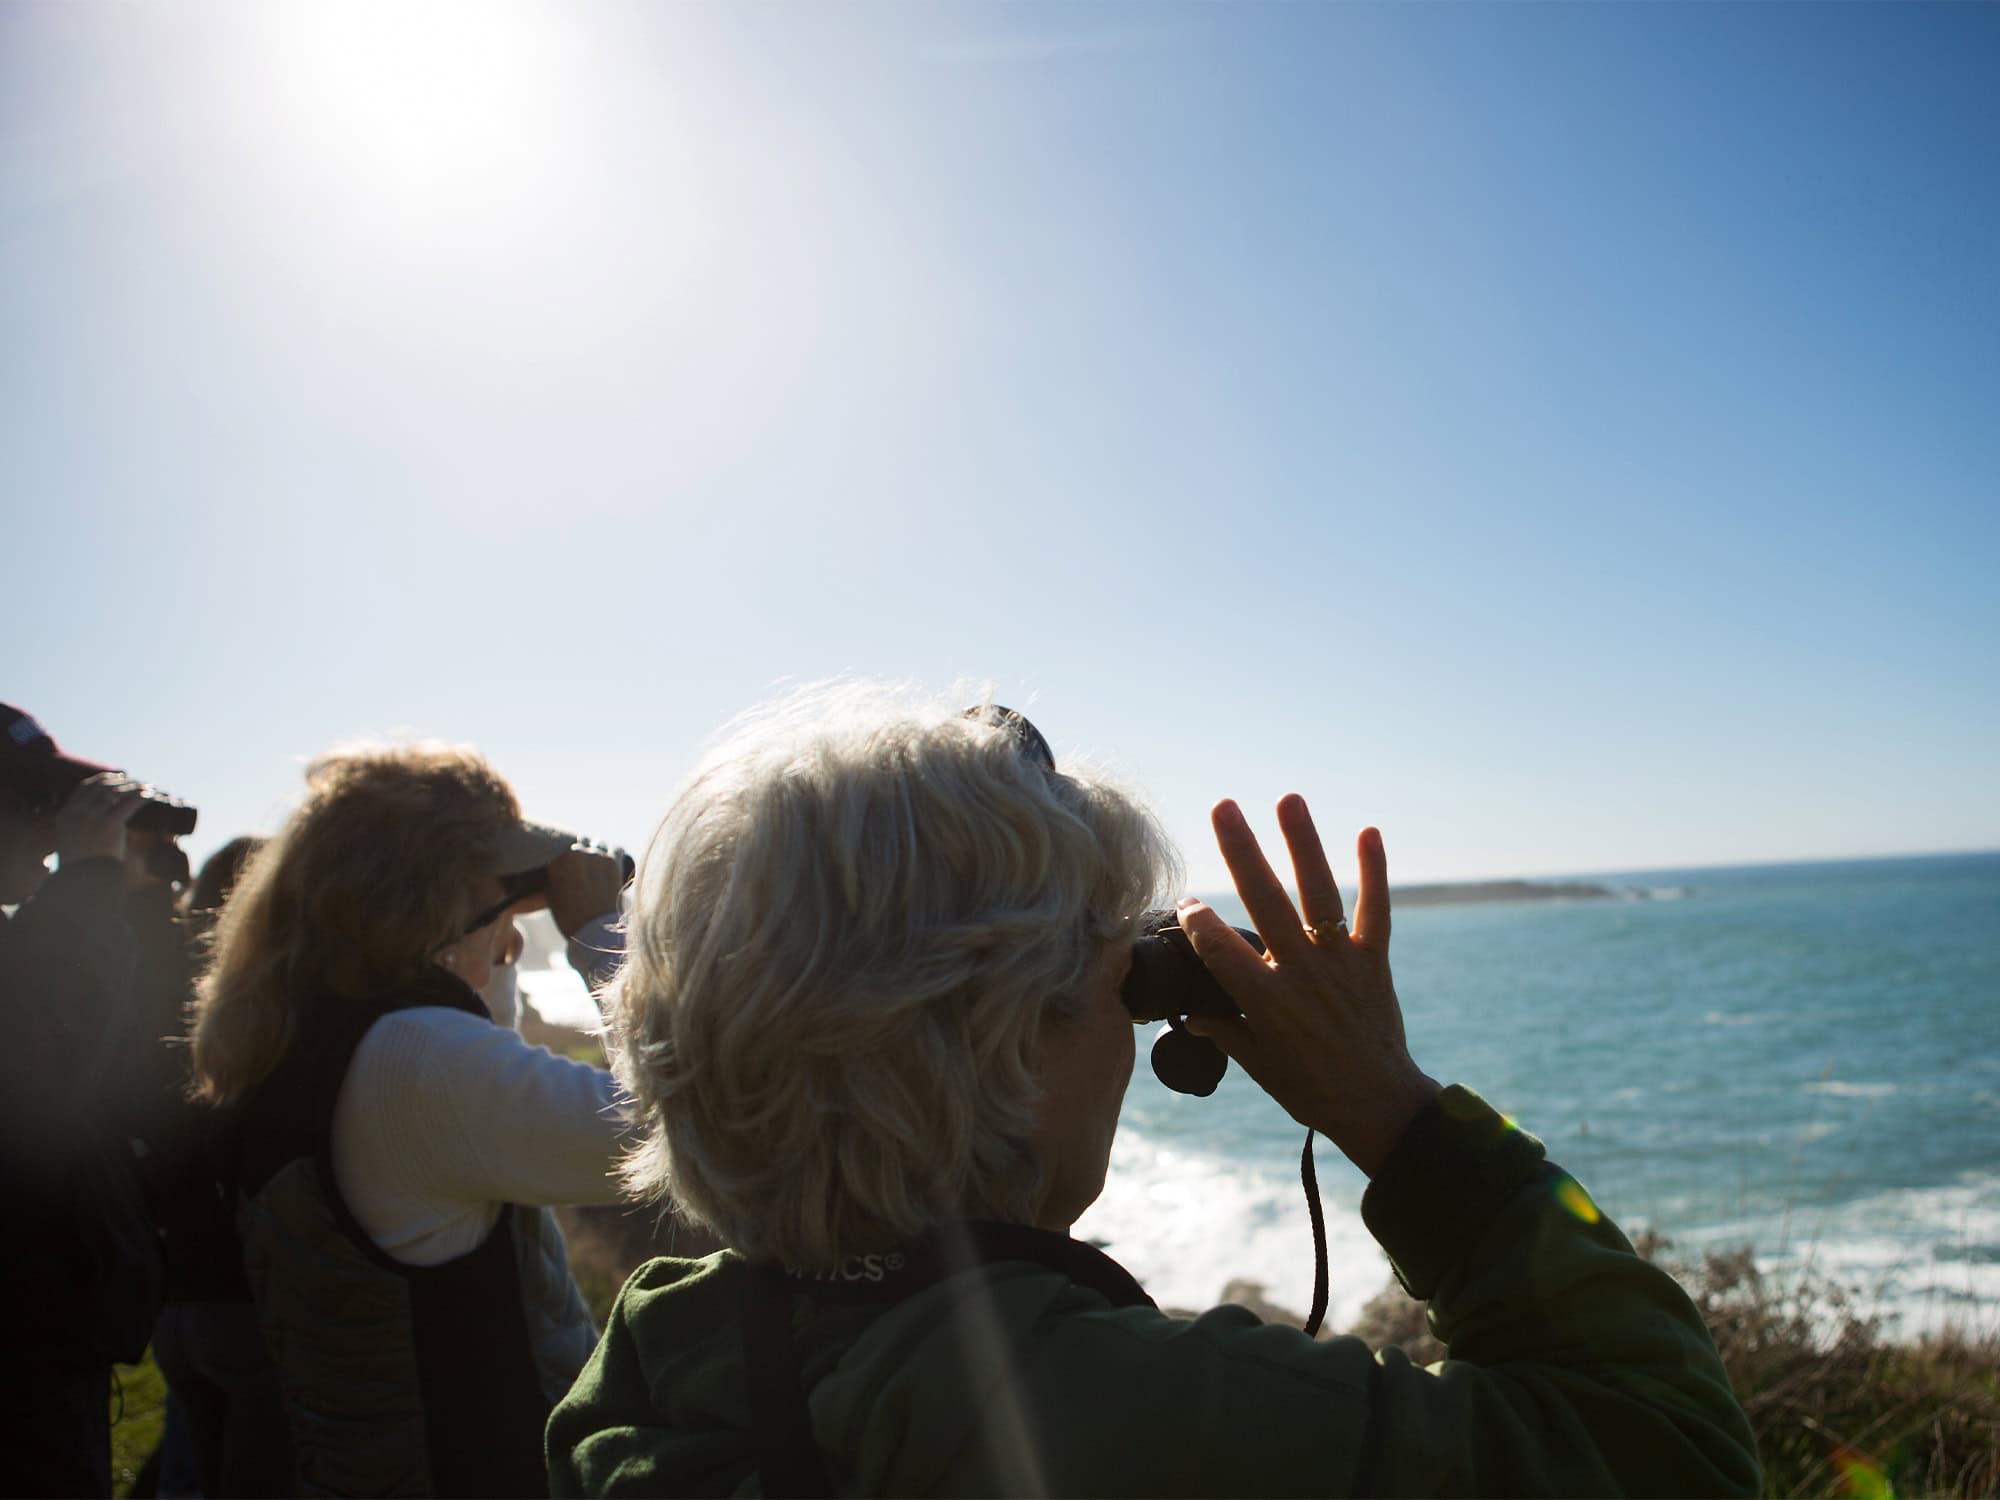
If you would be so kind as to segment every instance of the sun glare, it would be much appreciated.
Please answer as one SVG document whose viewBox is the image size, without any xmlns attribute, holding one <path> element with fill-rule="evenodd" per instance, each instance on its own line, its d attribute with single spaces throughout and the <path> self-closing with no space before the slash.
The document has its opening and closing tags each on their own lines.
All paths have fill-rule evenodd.
<svg viewBox="0 0 2000 1500">
<path fill-rule="evenodd" d="M 546 210 L 550 195 L 560 195 L 588 118 L 589 101 L 578 84 L 578 41 L 556 10 L 496 0 L 475 4 L 457 0 L 411 5 L 362 2 L 272 5 L 261 12 L 276 119 L 282 122 L 286 152 L 326 190 L 339 193 L 384 227 L 412 234 L 501 231 Z"/>
</svg>

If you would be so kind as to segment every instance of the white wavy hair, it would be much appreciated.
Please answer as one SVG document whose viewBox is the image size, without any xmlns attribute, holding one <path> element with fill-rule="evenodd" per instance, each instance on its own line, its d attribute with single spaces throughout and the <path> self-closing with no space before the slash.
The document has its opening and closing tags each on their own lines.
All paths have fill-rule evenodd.
<svg viewBox="0 0 2000 1500">
<path fill-rule="evenodd" d="M 669 809 L 646 852 L 629 921 L 628 964 L 607 999 L 613 1063 L 646 1132 L 623 1166 L 628 1187 L 655 1201 L 668 1199 L 742 1253 L 818 1268 L 964 1215 L 1028 1221 L 1042 1196 L 1043 1176 L 1030 1144 L 1039 1103 L 1038 1050 L 1044 1019 L 1075 1013 L 1090 962 L 1103 943 L 1129 939 L 1134 918 L 1179 882 L 1178 858 L 1150 811 L 1105 778 L 1079 766 L 1048 773 L 1006 728 L 963 716 L 963 700 L 923 702 L 888 684 L 851 682 L 808 687 L 737 719 Z"/>
</svg>

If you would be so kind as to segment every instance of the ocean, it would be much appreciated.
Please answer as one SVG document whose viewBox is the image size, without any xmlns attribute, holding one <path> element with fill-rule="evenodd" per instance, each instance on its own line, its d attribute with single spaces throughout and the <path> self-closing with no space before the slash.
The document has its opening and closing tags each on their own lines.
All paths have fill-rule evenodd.
<svg viewBox="0 0 2000 1500">
<path fill-rule="evenodd" d="M 1657 1229 L 1679 1257 L 1746 1245 L 1778 1277 L 1809 1269 L 1848 1284 L 1894 1331 L 1910 1334 L 1951 1323 L 2000 1328 L 2000 853 L 1769 867 L 1646 871 L 1575 877 L 1615 889 L 1621 898 L 1421 907 L 1397 912 L 1392 963 L 1414 1057 L 1437 1079 L 1469 1085 L 1538 1136 L 1625 1230 Z M 1235 1067 L 1210 1099 L 1173 1095 L 1151 1076 L 1146 1029 L 1103 1194 L 1076 1227 L 1131 1269 L 1164 1306 L 1208 1307 L 1233 1278 L 1261 1282 L 1270 1301 L 1303 1313 L 1310 1301 L 1314 1255 L 1297 1164 L 1305 1133 Z M 1388 1279 L 1386 1262 L 1358 1217 L 1364 1178 L 1324 1141 L 1315 1155 L 1330 1241 L 1330 1327 L 1343 1328 Z M 1233 896 L 1211 899 L 1232 922 L 1248 924 Z M 559 1019 L 525 973 L 523 987 Z"/>
</svg>

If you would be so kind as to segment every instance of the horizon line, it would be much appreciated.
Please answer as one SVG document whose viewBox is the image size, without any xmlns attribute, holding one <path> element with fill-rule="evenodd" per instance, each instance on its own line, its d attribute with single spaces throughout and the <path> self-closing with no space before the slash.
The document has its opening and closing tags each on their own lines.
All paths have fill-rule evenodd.
<svg viewBox="0 0 2000 1500">
<path fill-rule="evenodd" d="M 1448 886 L 1478 887 L 1518 883 L 1549 884 L 1603 880 L 1623 876 L 1797 868 L 1832 865 L 1882 863 L 2000 855 L 2000 845 L 1870 854 L 1738 860 L 1704 864 L 1667 864 L 1521 874 L 1486 875 L 1401 881 L 1391 878 L 1390 889 L 1414 890 Z M 1225 885 L 1191 886 L 1190 893 L 1204 898 L 1212 893 L 1238 899 L 1233 889 Z M 1354 889 L 1350 882 L 1340 883 L 1344 893 Z"/>
</svg>

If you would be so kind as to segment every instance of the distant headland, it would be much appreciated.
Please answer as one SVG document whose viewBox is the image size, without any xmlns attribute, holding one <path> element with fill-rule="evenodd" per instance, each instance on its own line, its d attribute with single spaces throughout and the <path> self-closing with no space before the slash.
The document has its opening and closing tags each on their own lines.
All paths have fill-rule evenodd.
<svg viewBox="0 0 2000 1500">
<path fill-rule="evenodd" d="M 1649 893 L 1642 889 L 1617 889 L 1595 884 L 1575 882 L 1534 882 L 1519 880 L 1391 886 L 1392 905 L 1402 907 L 1501 902 L 1595 900 L 1644 898 Z"/>
</svg>

